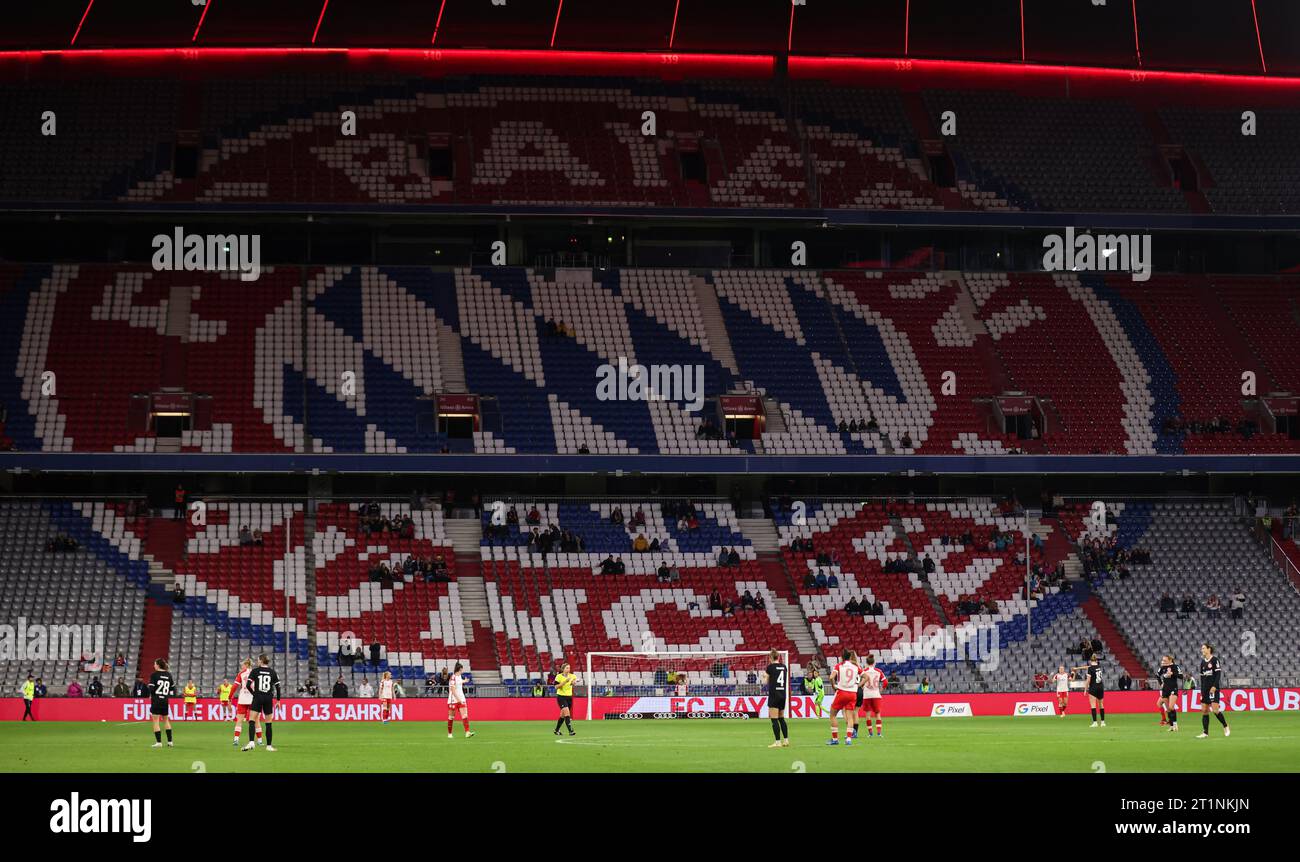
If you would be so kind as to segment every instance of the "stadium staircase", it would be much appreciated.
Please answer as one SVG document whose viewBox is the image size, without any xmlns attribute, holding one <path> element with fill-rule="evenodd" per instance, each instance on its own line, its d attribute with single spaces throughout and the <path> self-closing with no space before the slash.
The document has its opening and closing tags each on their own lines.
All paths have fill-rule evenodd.
<svg viewBox="0 0 1300 862">
<path fill-rule="evenodd" d="M 304 502 L 303 545 L 306 596 L 305 603 L 310 610 L 307 616 L 307 644 L 318 645 L 317 588 L 315 550 L 315 542 L 317 502 L 313 497 Z M 308 670 L 308 677 L 319 683 L 323 681 L 319 673 L 319 650 L 310 648 L 307 652 Z"/>
<path fill-rule="evenodd" d="M 1096 595 L 1090 593 L 1080 606 L 1112 656 L 1134 680 L 1145 679 L 1150 675 L 1119 627 Z"/>
<path fill-rule="evenodd" d="M 825 665 L 825 659 L 818 646 L 810 625 L 799 604 L 794 586 L 779 550 L 780 542 L 778 533 L 773 522 L 766 518 L 739 518 L 738 522 L 742 532 L 751 542 L 755 548 L 760 569 L 771 592 L 773 606 L 788 638 L 795 644 L 798 654 L 791 662 L 797 661 L 802 666 L 807 666 L 811 659 L 817 658 Z"/>
<path fill-rule="evenodd" d="M 144 677 L 156 658 L 168 655 L 171 643 L 174 608 L 170 593 L 171 586 L 175 579 L 172 568 L 184 556 L 186 540 L 186 521 L 155 517 L 149 519 L 148 529 L 144 531 L 144 552 L 141 557 L 148 564 L 149 582 L 143 620 L 139 654 L 136 666 L 140 675 Z"/>
<path fill-rule="evenodd" d="M 456 564 L 456 578 L 467 646 L 469 665 L 477 684 L 497 684 L 501 682 L 500 667 L 491 626 L 487 594 L 482 569 L 481 551 L 482 529 L 478 518 L 448 518 L 444 523 L 444 529 L 453 546 Z"/>
<path fill-rule="evenodd" d="M 444 391 L 452 393 L 464 393 L 468 391 L 461 347 L 460 336 L 440 320 L 437 325 L 437 346 Z"/>
<path fill-rule="evenodd" d="M 715 290 L 711 284 L 699 277 L 693 278 L 694 290 L 704 329 L 709 341 L 710 352 L 715 359 L 735 375 L 739 376 L 739 369 Z"/>
</svg>

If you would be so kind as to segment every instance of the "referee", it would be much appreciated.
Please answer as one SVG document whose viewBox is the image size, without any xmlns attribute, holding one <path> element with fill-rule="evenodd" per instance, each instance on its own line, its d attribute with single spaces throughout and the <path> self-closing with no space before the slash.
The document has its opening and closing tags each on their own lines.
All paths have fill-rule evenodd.
<svg viewBox="0 0 1300 862">
<path fill-rule="evenodd" d="M 35 684 L 32 676 L 30 672 L 21 687 L 21 691 L 24 702 L 25 711 L 22 720 L 25 721 L 29 719 L 36 721 L 32 708 L 35 695 Z"/>
<path fill-rule="evenodd" d="M 561 735 L 561 726 L 567 727 L 569 736 L 576 736 L 571 720 L 571 711 L 573 699 L 573 685 L 578 679 L 571 671 L 571 665 L 566 662 L 562 667 L 561 672 L 555 676 L 555 686 L 557 703 L 560 709 L 560 716 L 557 720 L 553 735 Z"/>
</svg>

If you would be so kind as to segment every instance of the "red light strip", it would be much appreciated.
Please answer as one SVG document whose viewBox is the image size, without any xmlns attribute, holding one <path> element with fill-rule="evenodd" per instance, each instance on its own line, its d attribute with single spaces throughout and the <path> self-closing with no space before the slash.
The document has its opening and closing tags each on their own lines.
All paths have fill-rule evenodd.
<svg viewBox="0 0 1300 862">
<path fill-rule="evenodd" d="M 557 32 L 558 34 L 558 26 L 563 7 L 564 0 L 559 0 L 550 42 L 550 47 L 554 48 Z"/>
<path fill-rule="evenodd" d="M 1136 70 L 1129 68 L 1073 66 L 1032 63 L 1018 64 L 990 61 L 942 60 L 914 59 L 910 61 L 907 74 L 934 72 L 955 74 L 974 78 L 1007 77 L 1044 78 L 1079 78 L 1111 83 L 1131 82 Z M 1238 88 L 1283 91 L 1300 89 L 1300 77 L 1265 76 L 1254 74 L 1209 73 L 1154 70 L 1143 70 L 1143 80 L 1155 83 L 1177 84 L 1181 86 L 1214 85 Z M 898 76 L 898 58 L 871 58 L 791 56 L 789 63 L 791 77 L 810 78 L 823 77 L 827 72 L 848 71 L 879 73 L 882 79 Z"/>
<path fill-rule="evenodd" d="M 792 2 L 791 3 L 790 16 L 789 23 L 787 45 L 787 53 L 792 52 L 793 31 L 796 5 Z"/>
<path fill-rule="evenodd" d="M 1132 10 L 1133 26 L 1135 42 L 1135 53 L 1138 67 L 1142 67 L 1142 62 L 1136 4 L 1136 0 L 1132 0 Z"/>
<path fill-rule="evenodd" d="M 679 11 L 680 11 L 681 0 L 676 0 L 675 8 L 673 18 L 668 47 L 671 50 L 674 44 Z"/>
<path fill-rule="evenodd" d="M 95 0 L 89 0 L 87 7 L 86 7 L 71 40 L 70 45 L 75 45 L 78 37 L 93 5 L 94 5 Z"/>
<path fill-rule="evenodd" d="M 638 64 L 659 66 L 663 55 L 659 52 L 612 52 L 589 50 L 442 49 L 435 60 L 425 48 L 257 47 L 184 47 L 167 48 L 0 50 L 0 61 L 17 60 L 38 61 L 52 56 L 69 60 L 184 61 L 309 58 L 342 55 L 368 58 L 379 54 L 403 61 L 434 62 L 452 60 L 493 63 L 514 59 L 544 68 L 578 64 L 607 72 Z M 973 77 L 1071 77 L 1113 82 L 1131 82 L 1134 69 L 985 61 L 913 59 L 908 67 L 911 72 L 953 73 Z M 1144 70 L 1144 80 L 1184 85 L 1216 85 L 1279 91 L 1300 90 L 1300 76 L 1288 76 Z M 807 78 L 839 70 L 881 73 L 882 79 L 897 76 L 899 57 L 833 57 L 792 55 L 789 60 L 790 73 Z M 724 67 L 745 72 L 772 74 L 776 59 L 770 54 L 683 53 L 679 57 L 682 64 Z"/>
<path fill-rule="evenodd" d="M 324 2 L 314 30 L 311 39 L 311 44 L 315 44 L 320 29 L 327 10 L 329 5 L 330 0 L 324 0 Z"/>
<path fill-rule="evenodd" d="M 1262 70 L 1264 74 L 1268 74 L 1268 70 L 1262 45 L 1262 40 L 1260 31 L 1256 4 L 1256 0 L 1251 0 L 1253 14 L 1256 34 Z"/>
<path fill-rule="evenodd" d="M 433 35 L 431 39 L 431 45 L 436 43 L 437 36 L 439 31 L 443 14 L 445 10 L 446 0 L 441 0 L 438 15 L 435 24 Z"/>
<path fill-rule="evenodd" d="M 192 37 L 192 42 L 196 42 L 211 5 L 216 0 L 206 0 L 198 23 Z"/>
</svg>

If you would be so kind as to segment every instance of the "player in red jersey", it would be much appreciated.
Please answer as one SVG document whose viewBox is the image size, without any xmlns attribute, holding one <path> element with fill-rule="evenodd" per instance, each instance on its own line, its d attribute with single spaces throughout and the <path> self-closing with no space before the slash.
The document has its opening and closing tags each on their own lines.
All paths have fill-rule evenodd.
<svg viewBox="0 0 1300 862">
<path fill-rule="evenodd" d="M 845 745 L 851 745 L 854 731 L 856 698 L 861 670 L 856 663 L 856 653 L 849 648 L 842 652 L 842 661 L 832 669 L 831 678 L 835 693 L 830 710 L 831 738 L 827 744 L 833 746 L 839 744 L 838 734 L 839 730 L 837 715 L 842 712 L 846 721 Z"/>
<path fill-rule="evenodd" d="M 455 717 L 459 716 L 463 725 L 465 738 L 474 737 L 474 732 L 470 730 L 470 724 L 468 714 L 468 705 L 464 689 L 463 663 L 456 663 L 450 678 L 448 686 L 448 739 L 453 738 L 454 724 Z"/>
<path fill-rule="evenodd" d="M 381 722 L 386 725 L 389 720 L 391 709 L 391 705 L 395 697 L 395 682 L 390 671 L 385 671 L 380 681 L 378 694 L 381 708 Z"/>
<path fill-rule="evenodd" d="M 871 717 L 875 715 L 875 735 L 883 737 L 883 719 L 881 710 L 882 694 L 888 683 L 886 675 L 879 669 L 875 667 L 875 656 L 868 656 L 866 660 L 866 668 L 861 672 L 859 682 L 863 695 L 863 704 L 858 715 L 866 719 L 866 727 L 869 737 L 873 735 Z M 855 730 L 855 738 L 858 731 Z"/>
<path fill-rule="evenodd" d="M 245 658 L 234 680 L 235 704 L 233 746 L 239 747 L 241 733 L 244 723 L 248 723 L 251 731 L 255 731 L 255 740 L 258 745 L 262 743 L 262 729 L 252 721 L 249 712 L 249 707 L 252 701 L 252 694 L 246 690 L 245 685 L 252 666 L 252 658 Z"/>
</svg>

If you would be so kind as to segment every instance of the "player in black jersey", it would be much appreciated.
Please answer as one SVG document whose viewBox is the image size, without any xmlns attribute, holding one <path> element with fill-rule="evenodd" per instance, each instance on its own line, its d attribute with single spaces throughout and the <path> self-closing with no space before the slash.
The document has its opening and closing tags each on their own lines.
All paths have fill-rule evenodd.
<svg viewBox="0 0 1300 862">
<path fill-rule="evenodd" d="M 151 748 L 162 748 L 162 734 L 160 724 L 164 727 L 167 739 L 167 747 L 173 747 L 173 736 L 169 713 L 169 698 L 179 693 L 174 679 L 168 671 L 166 660 L 160 658 L 154 661 L 154 669 L 147 687 L 150 694 L 152 723 L 155 741 Z"/>
<path fill-rule="evenodd" d="M 280 682 L 277 674 L 269 665 L 269 657 L 265 654 L 261 654 L 258 659 L 258 666 L 250 671 L 244 687 L 252 694 L 252 701 L 249 707 L 249 715 L 256 723 L 259 733 L 264 733 L 266 742 L 265 750 L 272 753 L 276 750 L 272 744 L 272 720 L 275 705 L 281 698 Z M 255 740 L 251 739 L 242 750 L 247 751 L 255 747 Z"/>
<path fill-rule="evenodd" d="M 1092 719 L 1091 727 L 1098 727 L 1098 716 L 1100 712 L 1100 726 L 1106 727 L 1104 704 L 1105 689 L 1103 679 L 1103 671 L 1095 653 L 1090 655 L 1087 666 L 1073 667 L 1071 671 L 1086 670 L 1087 674 L 1086 690 L 1088 697 Z"/>
<path fill-rule="evenodd" d="M 1178 728 L 1178 711 L 1177 694 L 1182 675 L 1181 670 L 1170 655 L 1163 655 L 1157 675 L 1161 686 L 1159 701 L 1168 718 L 1170 732 L 1176 732 Z"/>
<path fill-rule="evenodd" d="M 1205 642 L 1201 647 L 1202 660 L 1199 669 L 1203 732 L 1196 738 L 1208 738 L 1209 718 L 1211 711 L 1222 726 L 1225 737 L 1230 736 L 1230 729 L 1222 712 L 1221 699 L 1222 666 L 1211 645 Z"/>
<path fill-rule="evenodd" d="M 786 664 L 781 661 L 781 653 L 775 649 L 769 651 L 769 662 L 763 674 L 767 690 L 769 716 L 775 741 L 768 748 L 780 748 L 789 746 L 787 722 L 785 716 L 789 685 L 789 670 Z"/>
</svg>

